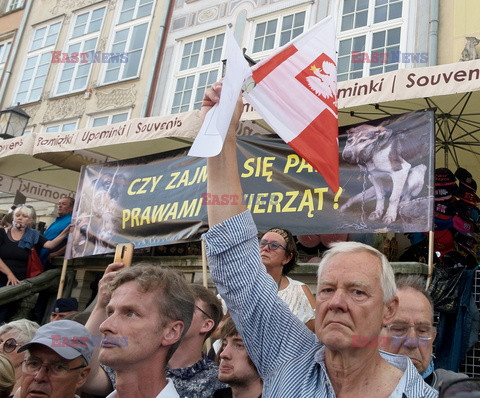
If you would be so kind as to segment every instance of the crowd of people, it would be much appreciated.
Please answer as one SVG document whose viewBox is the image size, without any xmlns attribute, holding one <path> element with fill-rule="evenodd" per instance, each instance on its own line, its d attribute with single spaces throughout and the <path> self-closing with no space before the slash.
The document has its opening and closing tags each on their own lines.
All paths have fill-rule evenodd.
<svg viewBox="0 0 480 398">
<path fill-rule="evenodd" d="M 111 398 L 150 397 L 218 397 L 326 397 L 354 397 L 435 398 L 441 385 L 467 376 L 434 368 L 432 349 L 436 332 L 433 322 L 433 305 L 421 279 L 408 277 L 395 278 L 391 265 L 383 254 L 370 246 L 355 242 L 338 242 L 325 252 L 318 267 L 316 298 L 307 286 L 286 276 L 296 264 L 297 251 L 290 231 L 276 227 L 269 230 L 258 241 L 258 231 L 245 204 L 236 201 L 219 206 L 208 206 L 209 230 L 204 236 L 211 276 L 228 311 L 223 311 L 221 302 L 212 291 L 200 285 L 188 283 L 182 275 L 168 268 L 144 264 L 126 267 L 121 263 L 110 263 L 99 283 L 95 307 L 85 318 L 85 326 L 79 322 L 78 304 L 68 298 L 57 300 L 52 308 L 50 322 L 42 326 L 27 320 L 13 321 L 0 327 L 0 397 L 44 397 L 75 398 L 78 394 Z M 221 155 L 207 160 L 208 190 L 212 195 L 242 195 L 236 158 L 235 133 L 243 105 L 239 99 Z M 56 228 L 57 236 L 41 237 L 29 232 L 35 214 L 23 206 L 15 209 L 12 226 L 3 232 L 9 244 L 18 246 L 24 235 L 28 235 L 29 249 L 34 246 L 60 252 L 57 245 L 65 238 L 68 228 Z M 15 284 L 25 277 L 20 265 L 14 265 L 5 254 L 0 234 L 0 269 L 7 285 Z M 207 90 L 202 105 L 203 116 L 219 99 L 222 83 L 217 83 Z M 217 330 L 220 348 L 214 361 L 205 354 L 205 343 Z"/>
</svg>

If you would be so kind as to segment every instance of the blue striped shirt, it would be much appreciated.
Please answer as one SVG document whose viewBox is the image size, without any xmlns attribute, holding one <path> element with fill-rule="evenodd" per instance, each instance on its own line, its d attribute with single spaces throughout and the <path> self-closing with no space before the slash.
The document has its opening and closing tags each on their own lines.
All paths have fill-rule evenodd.
<svg viewBox="0 0 480 398">
<path fill-rule="evenodd" d="M 287 306 L 277 295 L 277 287 L 263 266 L 259 253 L 256 226 L 248 210 L 212 227 L 204 236 L 211 274 L 220 294 L 224 298 L 239 332 L 242 336 L 250 356 L 255 364 L 264 382 L 263 396 L 278 398 L 306 397 L 311 398 L 331 398 L 335 397 L 326 369 L 324 359 L 324 348 L 313 333 L 291 313 Z M 402 370 L 404 374 L 391 398 L 431 398 L 438 397 L 438 393 L 426 384 L 408 358 L 381 352 L 382 357 L 393 365 Z"/>
</svg>

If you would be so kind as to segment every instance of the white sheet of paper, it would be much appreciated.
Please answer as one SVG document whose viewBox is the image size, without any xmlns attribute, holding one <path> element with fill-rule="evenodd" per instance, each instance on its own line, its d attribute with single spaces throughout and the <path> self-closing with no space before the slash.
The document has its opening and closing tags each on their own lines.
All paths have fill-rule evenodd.
<svg viewBox="0 0 480 398">
<path fill-rule="evenodd" d="M 229 27 L 226 27 L 226 46 L 227 60 L 225 76 L 223 80 L 220 100 L 207 114 L 188 155 L 199 157 L 210 157 L 218 155 L 222 148 L 233 114 L 237 100 L 244 82 L 251 74 L 252 72 Z"/>
</svg>

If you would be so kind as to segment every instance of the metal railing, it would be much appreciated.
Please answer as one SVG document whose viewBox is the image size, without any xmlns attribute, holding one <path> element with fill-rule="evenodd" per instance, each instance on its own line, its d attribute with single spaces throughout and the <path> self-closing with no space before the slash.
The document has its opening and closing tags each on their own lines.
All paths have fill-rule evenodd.
<svg viewBox="0 0 480 398">
<path fill-rule="evenodd" d="M 55 300 L 60 279 L 61 269 L 53 269 L 44 272 L 36 277 L 22 280 L 19 285 L 0 287 L 0 306 L 6 305 L 10 306 L 15 305 L 16 309 L 15 313 L 12 319 L 28 318 L 31 311 L 34 307 L 37 299 L 37 293 L 48 290 L 51 294 L 51 299 Z M 66 289 L 66 293 L 70 293 L 74 275 L 74 271 L 67 271 L 67 285 L 70 289 Z"/>
</svg>

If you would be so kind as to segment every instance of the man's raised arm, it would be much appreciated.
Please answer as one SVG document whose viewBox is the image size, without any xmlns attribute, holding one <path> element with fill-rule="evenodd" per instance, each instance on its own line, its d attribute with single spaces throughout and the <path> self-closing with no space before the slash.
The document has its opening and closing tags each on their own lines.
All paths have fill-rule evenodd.
<svg viewBox="0 0 480 398">
<path fill-rule="evenodd" d="M 264 380 L 283 363 L 309 350 L 315 342 L 314 336 L 298 318 L 292 314 L 286 305 L 277 295 L 277 285 L 267 273 L 261 260 L 255 223 L 242 198 L 242 191 L 237 163 L 235 134 L 243 106 L 239 97 L 222 151 L 218 156 L 207 159 L 208 181 L 208 214 L 210 229 L 204 236 L 210 272 L 220 294 L 225 301 L 233 319 L 260 374 Z M 206 93 L 202 105 L 202 110 L 205 114 L 219 99 L 221 84 L 216 82 Z"/>
<path fill-rule="evenodd" d="M 119 270 L 123 268 L 123 263 L 112 263 L 108 265 L 102 278 L 99 282 L 98 289 L 97 300 L 94 308 L 90 316 L 85 325 L 89 331 L 95 338 L 96 343 L 92 355 L 90 362 L 91 370 L 87 381 L 83 387 L 83 392 L 90 394 L 101 395 L 107 395 L 113 391 L 114 387 L 112 385 L 109 377 L 105 371 L 100 365 L 98 358 L 101 342 L 101 333 L 99 329 L 100 324 L 107 318 L 106 307 L 110 298 L 110 294 L 107 287 L 108 282 L 112 280 Z"/>
<path fill-rule="evenodd" d="M 238 170 L 236 150 L 236 131 L 243 108 L 243 104 L 241 96 L 239 96 L 229 128 L 227 136 L 222 150 L 219 155 L 207 159 L 207 170 L 208 174 L 207 187 L 211 205 L 208 206 L 208 215 L 209 225 L 212 226 L 246 210 L 246 206 L 243 201 L 242 190 Z M 211 109 L 213 105 L 219 101 L 219 97 L 221 90 L 221 83 L 217 82 L 205 92 L 202 104 L 202 111 L 203 117 Z M 228 195 L 228 204 L 215 205 L 214 202 L 218 203 L 223 195 Z"/>
</svg>

